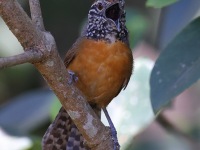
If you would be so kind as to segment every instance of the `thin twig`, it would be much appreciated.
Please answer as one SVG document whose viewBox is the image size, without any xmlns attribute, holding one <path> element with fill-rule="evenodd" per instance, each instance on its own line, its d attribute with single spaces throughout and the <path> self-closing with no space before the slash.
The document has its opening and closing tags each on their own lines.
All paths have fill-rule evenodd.
<svg viewBox="0 0 200 150">
<path fill-rule="evenodd" d="M 42 15 L 40 4 L 39 0 L 29 0 L 30 9 L 31 13 L 31 16 L 32 20 L 37 27 L 42 31 L 45 31 L 43 20 Z"/>
<path fill-rule="evenodd" d="M 35 49 L 33 50 L 29 50 L 21 54 L 13 56 L 8 57 L 0 58 L 0 69 L 9 67 L 14 66 L 25 63 L 29 62 L 30 63 L 35 63 L 41 61 L 41 60 L 43 56 L 44 55 L 40 52 L 42 51 L 35 50 Z"/>
<path fill-rule="evenodd" d="M 16 0 L 0 0 L 0 14 L 3 19 L 8 26 L 9 28 L 16 37 L 21 44 L 25 50 L 31 48 L 38 46 L 36 45 L 41 45 L 43 40 L 43 36 L 42 32 L 38 32 L 40 31 L 35 27 L 35 25 L 20 5 Z"/>
</svg>

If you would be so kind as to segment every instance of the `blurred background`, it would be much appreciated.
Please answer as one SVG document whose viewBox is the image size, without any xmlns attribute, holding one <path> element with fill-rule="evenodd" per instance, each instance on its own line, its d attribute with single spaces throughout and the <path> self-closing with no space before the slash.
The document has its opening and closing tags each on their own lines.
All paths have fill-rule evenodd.
<svg viewBox="0 0 200 150">
<path fill-rule="evenodd" d="M 171 107 L 161 114 L 173 124 L 182 134 L 177 134 L 166 129 L 167 123 L 161 124 L 160 121 L 156 120 L 151 107 L 149 95 L 150 95 L 149 80 L 151 71 L 155 61 L 159 54 L 176 34 L 194 18 L 199 16 L 200 9 L 200 0 L 195 0 L 191 1 L 187 0 L 180 0 L 171 6 L 160 9 L 149 8 L 145 6 L 146 0 L 126 0 L 127 20 L 127 25 L 130 35 L 130 43 L 135 60 L 135 67 L 133 75 L 126 90 L 122 92 L 109 106 L 109 111 L 116 127 L 118 131 L 119 140 L 123 150 L 196 150 L 200 149 L 198 142 L 200 135 L 200 103 L 199 99 L 200 87 L 199 81 L 194 85 L 178 96 Z M 0 70 L 0 150 L 41 150 L 41 139 L 49 125 L 53 120 L 59 110 L 60 105 L 57 99 L 33 65 L 29 64 L 24 64 L 18 66 Z M 58 1 L 52 0 L 41 0 L 42 12 L 46 30 L 51 32 L 55 38 L 60 55 L 63 59 L 66 52 L 77 39 L 86 20 L 88 11 L 93 0 L 83 1 L 70 1 L 62 0 Z M 23 52 L 22 48 L 17 40 L 9 30 L 0 17 L 0 57 L 12 56 Z M 28 0 L 19 0 L 25 11 L 29 14 Z M 107 124 L 106 119 L 102 117 L 103 122 Z"/>
</svg>

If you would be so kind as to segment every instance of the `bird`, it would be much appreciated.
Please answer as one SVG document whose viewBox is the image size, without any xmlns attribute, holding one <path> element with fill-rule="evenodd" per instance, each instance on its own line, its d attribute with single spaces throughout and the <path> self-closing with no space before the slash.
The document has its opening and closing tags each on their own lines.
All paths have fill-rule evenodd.
<svg viewBox="0 0 200 150">
<path fill-rule="evenodd" d="M 85 95 L 88 102 L 100 117 L 100 110 L 103 110 L 108 120 L 113 138 L 114 142 L 114 150 L 120 149 L 117 139 L 116 131 L 112 122 L 106 109 L 107 105 L 119 94 L 121 90 L 126 88 L 132 73 L 134 60 L 129 44 L 128 33 L 126 26 L 126 13 L 124 8 L 125 0 L 95 0 L 91 6 L 88 15 L 88 19 L 85 27 L 83 30 L 81 35 L 67 52 L 65 58 L 64 63 L 70 75 L 70 84 L 73 82 L 76 87 Z M 62 106 L 56 118 L 47 130 L 43 138 L 42 143 L 43 150 L 90 150 L 84 142 L 84 139 L 63 107 Z"/>
</svg>

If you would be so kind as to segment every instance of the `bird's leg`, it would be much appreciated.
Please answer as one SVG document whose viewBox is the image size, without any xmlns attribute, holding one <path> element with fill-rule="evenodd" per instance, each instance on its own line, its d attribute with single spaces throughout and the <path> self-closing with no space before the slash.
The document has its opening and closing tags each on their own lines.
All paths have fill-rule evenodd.
<svg viewBox="0 0 200 150">
<path fill-rule="evenodd" d="M 70 80 L 69 78 L 68 83 L 70 86 L 73 82 L 77 82 L 78 80 L 78 78 L 74 72 L 70 70 L 67 70 L 70 76 Z"/>
<path fill-rule="evenodd" d="M 120 145 L 119 145 L 117 136 L 117 132 L 111 119 L 106 108 L 102 108 L 107 119 L 110 127 L 111 131 L 112 138 L 114 142 L 114 150 L 119 150 L 120 149 Z"/>
</svg>

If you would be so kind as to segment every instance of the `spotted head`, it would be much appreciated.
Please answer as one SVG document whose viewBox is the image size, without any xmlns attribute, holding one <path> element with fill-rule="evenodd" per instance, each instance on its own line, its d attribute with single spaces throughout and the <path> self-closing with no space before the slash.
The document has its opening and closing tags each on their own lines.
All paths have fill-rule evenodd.
<svg viewBox="0 0 200 150">
<path fill-rule="evenodd" d="M 100 40 L 104 40 L 108 42 L 114 42 L 118 40 L 128 43 L 128 34 L 127 29 L 125 25 L 126 20 L 125 18 L 126 14 L 124 8 L 124 0 L 96 0 L 92 5 L 89 11 L 88 16 L 88 22 L 86 31 L 84 36 L 91 39 Z"/>
</svg>

